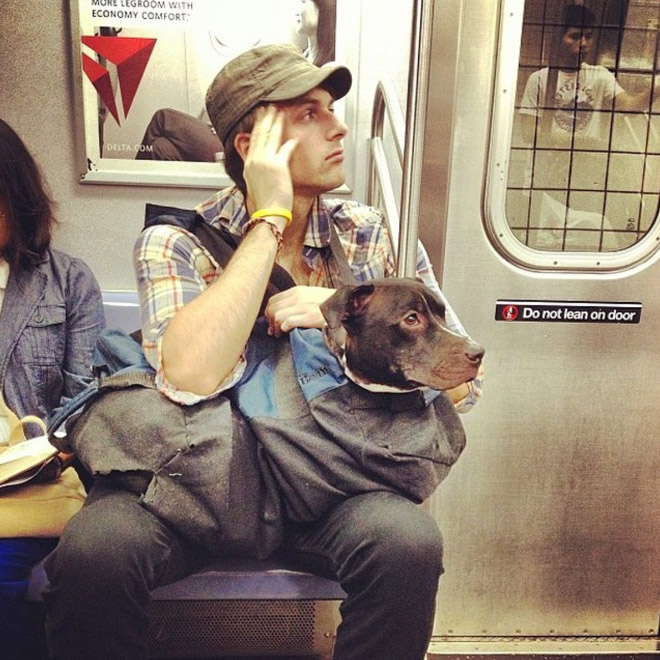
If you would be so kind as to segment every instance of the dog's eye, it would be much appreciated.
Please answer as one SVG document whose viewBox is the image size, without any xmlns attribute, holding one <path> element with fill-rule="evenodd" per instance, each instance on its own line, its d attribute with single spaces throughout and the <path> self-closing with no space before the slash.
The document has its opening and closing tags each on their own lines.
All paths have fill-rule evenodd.
<svg viewBox="0 0 660 660">
<path fill-rule="evenodd" d="M 420 320 L 418 314 L 414 312 L 410 312 L 404 319 L 404 323 L 409 326 L 415 326 L 419 324 Z"/>
</svg>

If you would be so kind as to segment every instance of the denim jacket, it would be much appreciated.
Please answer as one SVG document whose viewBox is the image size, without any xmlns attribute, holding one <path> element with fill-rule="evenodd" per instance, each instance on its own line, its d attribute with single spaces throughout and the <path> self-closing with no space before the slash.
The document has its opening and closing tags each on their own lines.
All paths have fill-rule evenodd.
<svg viewBox="0 0 660 660">
<path fill-rule="evenodd" d="M 34 414 L 47 421 L 56 409 L 85 388 L 92 378 L 90 365 L 93 350 L 100 332 L 105 325 L 100 288 L 91 270 L 83 261 L 50 248 L 42 261 L 30 270 L 11 269 L 0 316 L 0 380 L 7 405 L 20 416 Z"/>
</svg>

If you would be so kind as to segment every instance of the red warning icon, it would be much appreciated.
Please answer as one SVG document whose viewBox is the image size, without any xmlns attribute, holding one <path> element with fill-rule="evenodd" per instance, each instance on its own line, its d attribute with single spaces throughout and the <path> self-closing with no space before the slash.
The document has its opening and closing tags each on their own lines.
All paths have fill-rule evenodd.
<svg viewBox="0 0 660 660">
<path fill-rule="evenodd" d="M 519 313 L 519 308 L 515 305 L 506 305 L 502 311 L 502 319 L 506 321 L 515 321 Z"/>
</svg>

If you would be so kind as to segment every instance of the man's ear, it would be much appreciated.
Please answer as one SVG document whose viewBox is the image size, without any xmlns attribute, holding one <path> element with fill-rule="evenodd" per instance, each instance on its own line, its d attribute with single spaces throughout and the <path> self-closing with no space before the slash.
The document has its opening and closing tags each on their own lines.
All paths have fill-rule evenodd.
<svg viewBox="0 0 660 660">
<path fill-rule="evenodd" d="M 248 153 L 250 140 L 250 133 L 239 132 L 234 139 L 234 146 L 237 152 L 245 162 Z"/>
</svg>

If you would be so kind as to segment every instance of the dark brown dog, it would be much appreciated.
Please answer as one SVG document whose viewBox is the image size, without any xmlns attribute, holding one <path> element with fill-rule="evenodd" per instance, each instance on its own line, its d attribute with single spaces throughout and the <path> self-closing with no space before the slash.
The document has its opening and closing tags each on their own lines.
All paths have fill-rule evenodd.
<svg viewBox="0 0 660 660">
<path fill-rule="evenodd" d="M 450 331 L 445 323 L 445 306 L 437 296 L 419 280 L 410 278 L 376 279 L 364 284 L 339 288 L 320 308 L 327 322 L 323 333 L 329 348 L 344 366 L 350 378 L 365 386 L 375 385 L 404 390 L 409 390 L 424 386 L 439 390 L 451 389 L 475 378 L 485 352 L 483 348 L 469 338 Z"/>
</svg>

